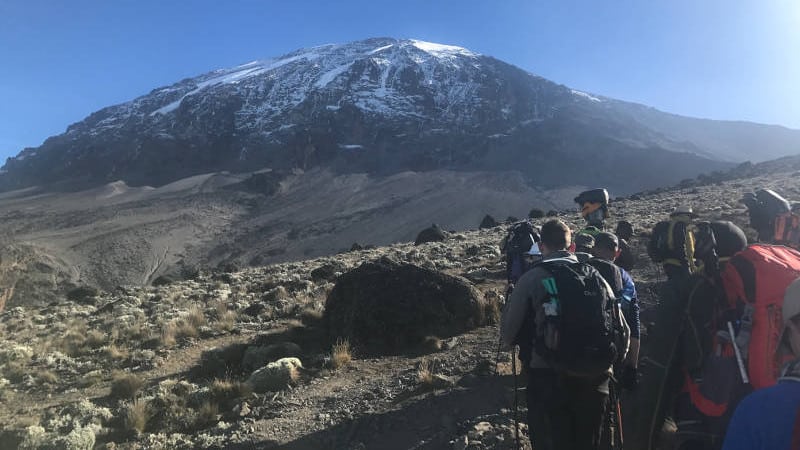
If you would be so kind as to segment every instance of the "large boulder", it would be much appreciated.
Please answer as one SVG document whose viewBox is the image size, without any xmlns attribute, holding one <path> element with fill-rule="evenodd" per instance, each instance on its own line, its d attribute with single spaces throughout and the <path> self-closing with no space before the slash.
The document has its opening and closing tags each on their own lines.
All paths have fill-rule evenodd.
<svg viewBox="0 0 800 450">
<path fill-rule="evenodd" d="M 413 245 L 419 245 L 424 243 L 433 242 L 440 242 L 446 240 L 446 233 L 436 224 L 434 224 L 430 227 L 426 228 L 419 232 L 415 241 Z"/>
<path fill-rule="evenodd" d="M 368 262 L 340 276 L 336 284 L 327 299 L 324 317 L 331 340 L 348 339 L 360 352 L 368 354 L 397 354 L 416 348 L 429 336 L 447 337 L 459 334 L 486 323 L 487 301 L 467 280 L 410 264 L 400 264 L 385 257 L 377 261 Z"/>
</svg>

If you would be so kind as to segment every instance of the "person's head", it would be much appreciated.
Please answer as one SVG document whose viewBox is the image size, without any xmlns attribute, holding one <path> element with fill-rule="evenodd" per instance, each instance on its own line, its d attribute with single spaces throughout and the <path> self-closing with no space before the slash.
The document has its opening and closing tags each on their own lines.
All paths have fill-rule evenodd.
<svg viewBox="0 0 800 450">
<path fill-rule="evenodd" d="M 786 347 L 795 357 L 800 357 L 800 279 L 797 279 L 786 288 L 782 310 L 783 323 L 782 340 L 786 345 Z"/>
<path fill-rule="evenodd" d="M 595 240 L 593 236 L 589 234 L 580 232 L 574 236 L 575 251 L 580 252 L 591 253 L 592 249 L 595 244 Z"/>
<path fill-rule="evenodd" d="M 633 236 L 634 230 L 633 225 L 628 221 L 623 220 L 618 222 L 616 228 L 615 232 L 617 236 L 621 239 L 629 240 Z"/>
<path fill-rule="evenodd" d="M 609 195 L 607 189 L 594 189 L 587 191 L 581 192 L 574 200 L 578 205 L 582 216 L 587 224 L 602 227 L 605 219 L 609 218 L 608 204 L 609 202 Z"/>
<path fill-rule="evenodd" d="M 543 256 L 546 256 L 554 252 L 562 250 L 566 250 L 571 240 L 571 232 L 568 226 L 562 221 L 558 219 L 551 219 L 544 223 L 541 228 L 541 238 L 540 249 Z"/>
<path fill-rule="evenodd" d="M 592 254 L 596 257 L 612 261 L 616 258 L 619 243 L 617 236 L 609 232 L 600 232 L 595 238 L 595 243 Z"/>
</svg>

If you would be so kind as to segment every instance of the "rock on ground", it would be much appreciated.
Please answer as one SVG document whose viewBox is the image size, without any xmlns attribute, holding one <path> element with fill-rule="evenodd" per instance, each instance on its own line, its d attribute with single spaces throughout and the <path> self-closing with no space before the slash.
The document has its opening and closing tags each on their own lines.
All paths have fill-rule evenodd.
<svg viewBox="0 0 800 450">
<path fill-rule="evenodd" d="M 325 318 L 331 340 L 347 339 L 360 350 L 373 354 L 390 354 L 407 351 L 418 345 L 428 336 L 450 337 L 486 323 L 486 299 L 464 279 L 409 264 L 401 264 L 385 258 L 377 261 L 364 263 L 359 267 L 341 276 L 326 301 Z"/>
</svg>

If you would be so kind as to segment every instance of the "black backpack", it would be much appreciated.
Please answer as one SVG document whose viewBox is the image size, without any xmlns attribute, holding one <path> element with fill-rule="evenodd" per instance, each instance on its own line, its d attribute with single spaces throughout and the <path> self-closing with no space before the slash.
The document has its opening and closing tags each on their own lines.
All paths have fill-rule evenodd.
<svg viewBox="0 0 800 450">
<path fill-rule="evenodd" d="M 542 281 L 549 298 L 542 303 L 544 326 L 537 328 L 535 343 L 537 353 L 553 365 L 555 369 L 571 376 L 591 378 L 605 374 L 611 366 L 622 358 L 626 344 L 622 341 L 622 326 L 617 318 L 616 300 L 609 293 L 607 284 L 599 272 L 589 264 L 551 261 L 540 265 L 552 275 Z"/>
<path fill-rule="evenodd" d="M 540 240 L 539 234 L 537 228 L 528 220 L 515 223 L 509 229 L 505 239 L 503 248 L 506 258 L 506 267 L 507 279 L 509 283 L 516 283 L 523 274 L 532 268 L 526 257 L 527 252 L 530 250 L 534 243 Z"/>
<path fill-rule="evenodd" d="M 624 289 L 624 285 L 621 272 L 620 267 L 613 262 L 604 259 L 596 258 L 592 258 L 587 261 L 587 263 L 596 269 L 612 289 L 617 299 L 621 298 L 622 293 Z"/>
<path fill-rule="evenodd" d="M 691 233 L 694 234 L 696 228 L 694 224 L 680 221 L 675 219 L 658 222 L 653 229 L 651 238 L 648 244 L 648 254 L 653 262 L 663 262 L 667 260 L 672 259 L 682 262 L 687 258 L 684 246 L 687 234 Z M 694 248 L 689 250 L 694 252 Z"/>
</svg>

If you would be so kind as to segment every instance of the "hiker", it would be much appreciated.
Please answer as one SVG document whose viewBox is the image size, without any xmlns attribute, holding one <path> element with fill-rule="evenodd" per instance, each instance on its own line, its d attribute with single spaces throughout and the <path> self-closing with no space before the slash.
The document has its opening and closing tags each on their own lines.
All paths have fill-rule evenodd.
<svg viewBox="0 0 800 450">
<path fill-rule="evenodd" d="M 692 221 L 698 217 L 689 206 L 678 206 L 670 215 L 669 220 L 660 222 L 654 227 L 648 247 L 648 253 L 653 261 L 662 263 L 667 279 L 679 285 L 686 281 L 691 274 L 696 273 L 699 269 L 696 264 L 694 251 L 695 243 L 694 234 L 695 228 Z"/>
<path fill-rule="evenodd" d="M 521 359 L 526 360 L 528 381 L 527 388 L 528 420 L 532 446 L 537 450 L 589 450 L 598 448 L 605 417 L 612 365 L 626 356 L 628 345 L 629 330 L 608 285 L 593 267 L 578 262 L 576 257 L 567 251 L 572 233 L 564 222 L 554 219 L 543 224 L 539 246 L 544 259 L 520 278 L 512 293 L 501 319 L 501 339 L 506 346 L 514 346 L 526 326 L 533 328 L 530 355 L 521 354 Z"/>
<path fill-rule="evenodd" d="M 510 293 L 519 278 L 532 267 L 533 264 L 541 258 L 541 253 L 538 246 L 540 239 L 539 231 L 529 219 L 514 223 L 510 226 L 506 235 L 501 244 L 501 248 L 506 257 L 506 271 L 508 287 L 507 293 Z"/>
<path fill-rule="evenodd" d="M 630 350 L 620 373 L 615 374 L 623 387 L 630 390 L 635 388 L 637 381 L 638 362 L 640 342 L 640 308 L 634 282 L 630 274 L 624 269 L 615 264 L 614 260 L 618 252 L 619 242 L 617 236 L 609 232 L 601 232 L 595 238 L 592 250 L 593 258 L 588 262 L 595 267 L 612 287 L 615 291 L 615 296 L 622 302 L 622 311 L 630 330 Z"/>
<path fill-rule="evenodd" d="M 629 272 L 632 270 L 635 265 L 636 259 L 629 244 L 634 232 L 633 225 L 627 221 L 623 220 L 618 222 L 615 231 L 615 233 L 619 241 L 619 254 L 614 261 L 618 266 Z"/>
<path fill-rule="evenodd" d="M 646 370 L 641 375 L 640 388 L 626 407 L 633 415 L 626 418 L 626 444 L 646 450 L 657 449 L 659 439 L 666 436 L 679 441 L 683 440 L 683 446 L 673 448 L 718 449 L 730 414 L 728 403 L 734 404 L 739 395 L 736 380 L 738 371 L 732 352 L 718 350 L 718 345 L 724 344 L 720 331 L 727 333 L 726 324 L 729 305 L 723 294 L 721 273 L 732 256 L 745 249 L 747 242 L 744 232 L 733 223 L 726 221 L 698 223 L 697 257 L 705 262 L 705 269 L 690 276 L 683 296 L 667 301 L 659 302 L 653 315 L 656 319 L 655 325 L 649 328 Z"/>
<path fill-rule="evenodd" d="M 800 212 L 784 198 L 774 191 L 767 189 L 762 189 L 752 193 L 745 194 L 742 201 L 747 206 L 751 225 L 757 232 L 759 242 L 786 245 L 797 249 L 800 248 Z"/>
<path fill-rule="evenodd" d="M 609 196 L 607 189 L 599 188 L 581 192 L 574 200 L 579 206 L 581 214 L 588 226 L 596 228 L 600 230 L 604 230 L 604 220 L 610 217 L 608 208 Z"/>
<path fill-rule="evenodd" d="M 800 385 L 800 279 L 797 279 L 786 289 L 782 307 L 782 328 L 779 351 L 791 356 L 794 360 L 785 366 L 778 381 L 777 385 L 756 391 L 747 397 L 738 405 L 729 426 L 723 445 L 723 450 L 755 450 L 796 449 L 800 448 Z"/>
</svg>

